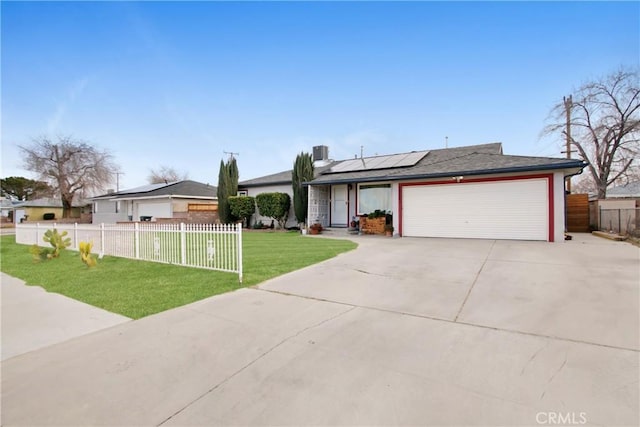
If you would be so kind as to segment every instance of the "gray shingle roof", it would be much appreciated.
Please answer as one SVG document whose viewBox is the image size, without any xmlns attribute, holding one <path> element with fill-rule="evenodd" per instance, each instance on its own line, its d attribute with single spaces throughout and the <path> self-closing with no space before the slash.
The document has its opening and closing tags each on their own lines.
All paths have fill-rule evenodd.
<svg viewBox="0 0 640 427">
<path fill-rule="evenodd" d="M 14 207 L 34 207 L 57 208 L 62 208 L 63 206 L 61 199 L 57 198 L 42 198 L 38 199 L 30 200 L 15 204 Z M 83 199 L 78 201 L 73 200 L 72 207 L 81 207 L 85 206 L 90 203 L 86 200 Z"/>
<path fill-rule="evenodd" d="M 457 176 L 482 175 L 498 173 L 552 170 L 570 168 L 581 168 L 586 165 L 580 160 L 573 160 L 553 158 L 524 156 L 515 156 L 486 152 L 477 152 L 466 150 L 459 150 L 455 156 L 450 152 L 446 153 L 441 150 L 434 150 L 414 166 L 380 171 L 378 170 L 348 173 L 326 174 L 315 179 L 310 183 L 321 184 L 386 180 L 396 180 L 430 178 Z"/>
<path fill-rule="evenodd" d="M 12 208 L 21 202 L 15 201 L 11 201 L 13 200 L 5 199 L 4 197 L 0 199 L 0 207 L 3 209 L 8 209 Z"/>
<path fill-rule="evenodd" d="M 121 191 L 94 197 L 93 200 L 108 199 L 126 199 L 146 197 L 171 196 L 182 196 L 200 198 L 217 198 L 217 187 L 191 180 L 185 180 L 164 184 L 154 184 Z"/>
<path fill-rule="evenodd" d="M 486 144 L 430 150 L 423 158 L 414 165 L 384 169 L 379 169 L 343 172 L 331 172 L 331 168 L 346 160 L 333 162 L 326 166 L 316 169 L 316 177 L 311 184 L 322 184 L 413 179 L 474 175 L 567 169 L 580 169 L 587 165 L 580 160 L 572 160 L 557 158 L 504 155 L 501 142 Z M 238 187 L 251 187 L 291 183 L 291 170 L 241 182 Z"/>
<path fill-rule="evenodd" d="M 292 183 L 292 170 L 288 170 L 273 174 L 239 182 L 239 188 L 247 188 L 272 185 L 284 185 Z M 327 165 L 323 166 L 316 166 L 314 169 L 315 176 L 318 176 L 332 166 L 338 163 L 334 161 Z"/>
<path fill-rule="evenodd" d="M 636 181 L 634 182 L 630 182 L 625 185 L 617 186 L 607 190 L 607 198 L 616 197 L 640 197 L 640 181 Z"/>
<path fill-rule="evenodd" d="M 288 184 L 292 184 L 292 170 L 284 171 L 248 180 L 243 181 L 238 184 L 240 188 L 245 187 L 247 188 L 257 186 L 275 185 Z"/>
<path fill-rule="evenodd" d="M 404 179 L 438 177 L 457 175 L 474 175 L 510 172 L 572 168 L 579 168 L 584 166 L 582 161 L 541 157 L 503 155 L 501 142 L 478 145 L 431 150 L 426 156 L 413 166 L 388 169 L 341 173 L 327 173 L 315 179 L 311 183 L 318 184 L 383 180 L 399 180 Z"/>
</svg>

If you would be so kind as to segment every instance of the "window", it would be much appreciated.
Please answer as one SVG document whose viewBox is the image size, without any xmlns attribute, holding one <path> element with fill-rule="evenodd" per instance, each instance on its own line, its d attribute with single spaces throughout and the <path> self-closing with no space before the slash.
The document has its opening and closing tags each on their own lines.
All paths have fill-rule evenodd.
<svg viewBox="0 0 640 427">
<path fill-rule="evenodd" d="M 377 184 L 373 185 L 359 185 L 358 204 L 358 213 L 363 214 L 368 214 L 376 210 L 380 210 L 390 212 L 392 211 L 392 207 L 391 184 Z"/>
<path fill-rule="evenodd" d="M 237 196 L 248 196 L 248 191 L 246 190 L 240 190 L 237 192 Z"/>
<path fill-rule="evenodd" d="M 98 213 L 98 202 L 94 202 L 93 207 L 93 211 L 94 213 Z"/>
<path fill-rule="evenodd" d="M 121 203 L 120 201 L 116 201 L 115 204 L 115 213 L 119 213 L 121 209 Z"/>
</svg>

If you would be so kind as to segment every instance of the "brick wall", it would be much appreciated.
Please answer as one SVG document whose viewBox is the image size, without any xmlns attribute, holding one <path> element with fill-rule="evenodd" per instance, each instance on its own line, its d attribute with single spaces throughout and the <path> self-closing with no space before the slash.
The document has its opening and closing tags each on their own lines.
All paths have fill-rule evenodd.
<svg viewBox="0 0 640 427">
<path fill-rule="evenodd" d="M 156 218 L 156 223 L 183 223 L 206 224 L 219 223 L 219 220 L 217 212 L 205 211 L 192 211 L 190 212 L 175 212 L 173 218 Z"/>
<path fill-rule="evenodd" d="M 219 219 L 217 211 L 189 211 L 188 214 L 188 221 L 191 223 L 219 223 Z"/>
</svg>

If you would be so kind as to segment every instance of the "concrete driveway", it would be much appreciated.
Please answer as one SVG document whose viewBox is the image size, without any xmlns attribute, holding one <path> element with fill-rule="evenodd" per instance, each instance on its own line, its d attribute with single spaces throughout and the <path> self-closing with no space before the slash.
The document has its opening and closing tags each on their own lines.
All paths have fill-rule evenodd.
<svg viewBox="0 0 640 427">
<path fill-rule="evenodd" d="M 599 425 L 639 425 L 639 323 L 640 249 L 579 234 L 574 241 L 559 244 L 471 240 L 358 238 L 360 249 L 265 283 L 124 324 L 6 360 L 2 364 L 2 425 L 499 425 L 576 424 Z"/>
</svg>

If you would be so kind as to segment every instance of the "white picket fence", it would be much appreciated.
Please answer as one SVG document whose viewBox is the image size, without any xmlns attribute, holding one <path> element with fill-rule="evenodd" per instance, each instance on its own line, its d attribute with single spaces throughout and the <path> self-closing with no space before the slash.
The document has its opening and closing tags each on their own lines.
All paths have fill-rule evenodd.
<svg viewBox="0 0 640 427">
<path fill-rule="evenodd" d="M 129 224 L 51 224 L 30 223 L 16 224 L 16 243 L 43 246 L 49 246 L 42 238 L 47 229 L 56 229 L 61 233 L 66 230 L 71 241 L 71 249 L 78 250 L 80 241 L 93 242 L 93 252 L 100 255 L 108 255 L 147 261 L 174 264 L 191 267 L 237 273 L 242 283 L 242 224 L 160 224 L 136 222 Z"/>
</svg>

